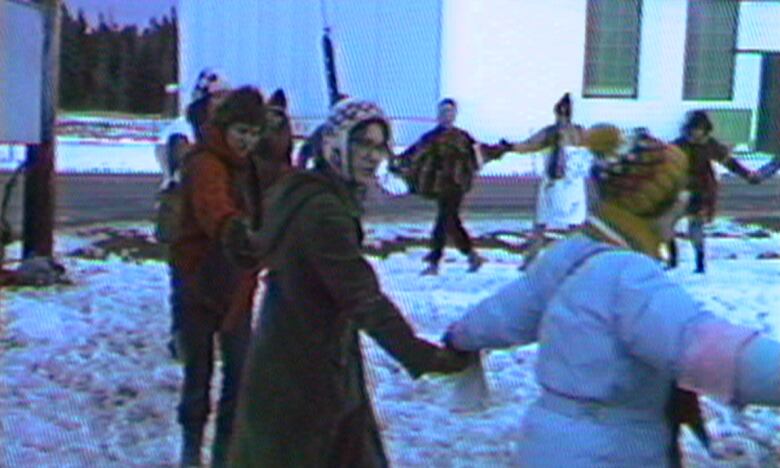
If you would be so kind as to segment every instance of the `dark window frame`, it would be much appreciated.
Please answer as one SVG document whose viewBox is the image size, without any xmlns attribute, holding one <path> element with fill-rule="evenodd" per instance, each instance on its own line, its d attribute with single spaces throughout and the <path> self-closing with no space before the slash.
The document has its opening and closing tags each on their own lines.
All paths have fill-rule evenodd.
<svg viewBox="0 0 780 468">
<path fill-rule="evenodd" d="M 637 100 L 639 93 L 639 81 L 642 25 L 643 0 L 634 0 L 636 3 L 636 12 L 637 18 L 634 45 L 632 52 L 634 60 L 630 65 L 633 70 L 633 76 L 631 82 L 632 93 L 628 94 L 618 94 L 590 91 L 589 88 L 598 87 L 593 84 L 594 78 L 589 63 L 599 62 L 591 56 L 593 49 L 597 48 L 598 44 L 593 44 L 594 36 L 591 31 L 594 27 L 597 31 L 602 30 L 596 25 L 595 16 L 596 2 L 605 0 L 587 0 L 586 26 L 586 32 L 584 54 L 582 94 L 584 98 L 629 99 Z"/>
<path fill-rule="evenodd" d="M 731 36 L 731 45 L 728 51 L 730 59 L 729 67 L 730 71 L 728 78 L 728 92 L 722 95 L 717 96 L 705 95 L 708 93 L 702 91 L 700 84 L 697 89 L 689 89 L 689 58 L 691 43 L 695 38 L 692 32 L 692 23 L 694 16 L 691 14 L 694 4 L 707 4 L 700 0 L 687 0 L 686 35 L 684 55 L 683 61 L 682 92 L 681 99 L 685 102 L 697 101 L 704 102 L 731 101 L 734 96 L 734 87 L 736 70 L 737 52 L 737 45 L 739 30 L 739 26 L 740 4 L 743 0 L 732 0 L 732 5 L 735 10 L 730 32 Z M 699 37 L 704 36 L 699 33 Z M 702 53 L 699 49 L 698 53 Z"/>
</svg>

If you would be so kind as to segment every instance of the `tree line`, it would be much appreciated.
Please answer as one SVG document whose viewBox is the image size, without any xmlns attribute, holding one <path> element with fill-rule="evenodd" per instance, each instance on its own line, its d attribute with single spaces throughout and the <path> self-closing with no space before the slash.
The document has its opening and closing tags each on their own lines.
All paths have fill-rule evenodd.
<svg viewBox="0 0 780 468">
<path fill-rule="evenodd" d="M 165 85 L 178 82 L 178 22 L 175 7 L 160 20 L 152 18 L 147 27 L 140 29 L 134 25 L 120 27 L 100 15 L 96 26 L 90 25 L 81 9 L 74 16 L 63 3 L 62 10 L 59 92 L 59 108 L 65 110 L 94 110 L 136 113 L 163 113 L 172 105 L 170 96 L 166 96 Z"/>
</svg>

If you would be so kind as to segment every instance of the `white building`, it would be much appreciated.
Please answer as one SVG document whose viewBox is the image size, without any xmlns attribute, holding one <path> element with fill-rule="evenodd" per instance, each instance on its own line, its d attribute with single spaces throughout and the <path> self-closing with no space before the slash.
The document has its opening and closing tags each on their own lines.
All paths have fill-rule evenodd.
<svg viewBox="0 0 780 468">
<path fill-rule="evenodd" d="M 694 0 L 180 0 L 182 93 L 188 93 L 200 68 L 211 65 L 225 71 L 233 84 L 252 83 L 269 92 L 278 87 L 286 88 L 301 133 L 305 133 L 326 114 L 328 105 L 321 42 L 325 20 L 332 27 L 340 89 L 348 94 L 377 100 L 396 120 L 397 143 L 406 144 L 433 125 L 436 102 L 443 97 L 454 97 L 460 104 L 459 124 L 487 142 L 503 137 L 520 139 L 552 121 L 552 106 L 566 90 L 573 95 L 575 121 L 587 125 L 606 120 L 627 128 L 643 125 L 664 138 L 674 138 L 687 111 L 698 108 L 710 109 L 721 138 L 745 147 L 776 151 L 780 150 L 780 1 Z"/>
</svg>

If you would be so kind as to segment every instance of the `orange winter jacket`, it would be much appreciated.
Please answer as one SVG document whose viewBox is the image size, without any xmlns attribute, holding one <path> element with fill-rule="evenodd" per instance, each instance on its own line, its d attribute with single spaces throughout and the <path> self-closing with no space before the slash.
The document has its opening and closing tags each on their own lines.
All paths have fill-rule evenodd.
<svg viewBox="0 0 780 468">
<path fill-rule="evenodd" d="M 204 142 L 196 147 L 187 157 L 184 163 L 182 185 L 182 207 L 179 219 L 179 235 L 171 246 L 171 260 L 181 275 L 184 295 L 194 295 L 201 304 L 212 308 L 231 309 L 216 311 L 221 314 L 232 312 L 234 308 L 249 310 L 256 284 L 257 270 L 241 268 L 228 260 L 223 251 L 222 234 L 229 220 L 235 217 L 249 217 L 250 203 L 241 188 L 241 179 L 249 176 L 250 166 L 249 161 L 232 153 L 226 145 L 223 135 L 216 128 L 207 126 L 204 130 Z"/>
</svg>

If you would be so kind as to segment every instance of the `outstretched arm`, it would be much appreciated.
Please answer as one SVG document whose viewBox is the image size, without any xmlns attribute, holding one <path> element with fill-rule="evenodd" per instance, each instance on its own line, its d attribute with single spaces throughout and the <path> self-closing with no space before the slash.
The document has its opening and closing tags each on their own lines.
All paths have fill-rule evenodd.
<svg viewBox="0 0 780 468">
<path fill-rule="evenodd" d="M 396 306 L 383 294 L 371 265 L 363 258 L 358 241 L 356 223 L 339 204 L 335 196 L 324 194 L 306 208 L 307 217 L 303 231 L 306 256 L 330 295 L 336 302 L 338 315 L 353 322 L 356 327 L 365 331 L 406 368 L 414 378 L 429 372 L 455 372 L 465 369 L 472 361 L 472 356 L 445 349 L 417 337 L 413 329 Z"/>
<path fill-rule="evenodd" d="M 667 278 L 656 264 L 648 260 L 626 265 L 621 273 L 614 305 L 619 338 L 632 355 L 649 365 L 672 373 L 681 387 L 701 393 L 710 394 L 742 404 L 780 404 L 780 342 L 759 335 L 758 331 L 732 323 L 700 309 L 684 289 Z"/>
<path fill-rule="evenodd" d="M 731 172 L 739 176 L 752 184 L 756 184 L 762 181 L 759 173 L 751 170 L 738 161 L 733 155 L 731 151 L 728 147 L 713 139 L 713 143 L 715 144 L 714 159 L 725 167 Z"/>
<path fill-rule="evenodd" d="M 531 275 L 526 275 L 506 285 L 493 295 L 485 299 L 472 308 L 459 320 L 451 325 L 446 336 L 449 345 L 459 350 L 474 351 L 485 349 L 502 348 L 536 342 L 538 329 L 544 306 L 542 298 L 535 283 L 535 278 Z"/>
<path fill-rule="evenodd" d="M 550 127 L 546 127 L 521 142 L 511 144 L 511 151 L 518 153 L 527 153 L 540 151 L 552 145 L 552 142 L 550 134 Z"/>
<path fill-rule="evenodd" d="M 780 155 L 775 155 L 773 159 L 769 162 L 765 164 L 760 168 L 756 171 L 762 181 L 771 178 L 780 168 Z"/>
</svg>

